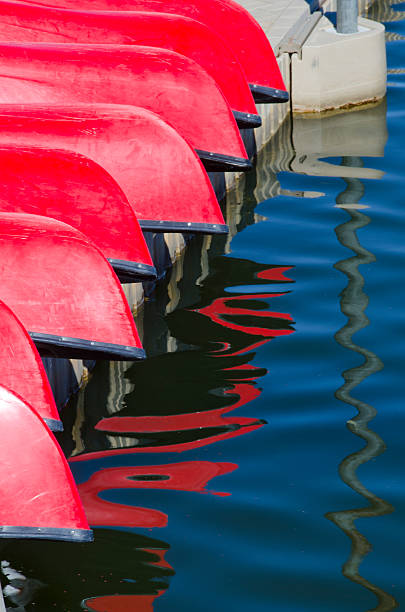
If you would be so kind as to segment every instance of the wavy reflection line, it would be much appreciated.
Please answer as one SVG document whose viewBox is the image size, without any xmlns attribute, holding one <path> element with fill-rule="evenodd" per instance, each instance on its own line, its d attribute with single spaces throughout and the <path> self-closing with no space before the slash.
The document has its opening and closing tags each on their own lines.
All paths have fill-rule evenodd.
<svg viewBox="0 0 405 612">
<path fill-rule="evenodd" d="M 211 480 L 219 476 L 227 474 L 238 468 L 237 464 L 232 463 L 204 461 L 190 461 L 174 464 L 139 466 L 131 466 L 104 468 L 93 473 L 88 480 L 78 485 L 79 493 L 89 522 L 93 527 L 102 526 L 149 528 L 162 528 L 167 526 L 168 518 L 167 514 L 156 509 L 140 507 L 108 500 L 104 497 L 105 493 L 114 489 L 147 489 L 195 492 L 209 494 L 217 496 L 227 496 L 231 493 L 208 490 L 206 487 Z"/>
<path fill-rule="evenodd" d="M 336 235 L 340 243 L 353 251 L 355 255 L 336 263 L 334 267 L 348 277 L 348 284 L 341 294 L 340 306 L 342 313 L 348 318 L 347 322 L 335 335 L 335 339 L 342 346 L 364 357 L 364 363 L 343 372 L 344 383 L 335 393 L 336 398 L 356 408 L 358 414 L 346 423 L 351 432 L 365 441 L 365 447 L 349 455 L 340 463 L 338 471 L 343 482 L 366 499 L 370 503 L 366 507 L 327 513 L 325 516 L 336 524 L 351 540 L 351 554 L 342 567 L 342 574 L 352 581 L 361 585 L 376 596 L 379 604 L 369 612 L 387 612 L 396 608 L 398 604 L 394 597 L 366 579 L 359 573 L 359 568 L 364 558 L 373 548 L 367 538 L 356 528 L 355 519 L 380 516 L 393 512 L 393 506 L 367 489 L 362 483 L 356 473 L 359 466 L 382 454 L 386 447 L 382 438 L 368 427 L 368 423 L 376 416 L 377 412 L 371 405 L 351 396 L 352 390 L 369 376 L 383 369 L 383 363 L 375 353 L 354 343 L 352 339 L 353 334 L 368 326 L 369 320 L 365 313 L 370 299 L 364 291 L 364 279 L 358 267 L 376 261 L 375 255 L 360 245 L 356 232 L 370 223 L 370 217 L 352 208 L 345 208 L 350 219 L 335 229 Z M 344 207 L 358 201 L 364 193 L 364 187 L 359 179 L 344 179 L 348 187 L 336 199 L 337 204 Z M 342 158 L 343 165 L 359 166 L 362 162 L 361 158 Z"/>
<path fill-rule="evenodd" d="M 85 445 L 87 451 L 71 455 L 69 462 L 80 461 L 120 454 L 168 452 L 182 452 L 248 433 L 265 425 L 263 420 L 250 417 L 234 416 L 227 414 L 255 400 L 260 394 L 260 389 L 256 387 L 256 379 L 265 374 L 266 370 L 248 364 L 255 354 L 243 355 L 254 347 L 279 336 L 288 335 L 294 332 L 292 316 L 288 314 L 268 311 L 267 299 L 283 296 L 290 292 L 238 294 L 237 295 L 213 298 L 206 306 L 194 309 L 186 309 L 188 325 L 197 335 L 195 343 L 202 342 L 215 345 L 215 350 L 204 353 L 197 351 L 178 351 L 167 356 L 157 356 L 154 361 L 155 365 L 153 383 L 156 395 L 151 399 L 149 386 L 145 396 L 142 391 L 142 378 L 148 382 L 148 363 L 144 368 L 144 377 L 139 365 L 134 378 L 135 383 L 133 400 L 148 398 L 149 405 L 160 406 L 151 413 L 140 414 L 139 405 L 134 413 L 131 400 L 112 416 L 97 415 L 98 419 L 90 429 L 94 440 Z M 257 284 L 294 282 L 284 275 L 292 266 L 266 268 L 260 265 L 255 268 Z M 167 405 L 167 399 L 176 397 L 175 406 Z M 202 369 L 205 373 L 204 378 L 195 373 Z M 196 401 L 190 402 L 191 394 L 196 397 Z M 156 377 L 156 366 L 161 374 Z M 219 342 L 223 349 L 218 351 Z M 179 389 L 182 395 L 178 400 Z M 247 280 L 252 281 L 251 275 Z"/>
</svg>

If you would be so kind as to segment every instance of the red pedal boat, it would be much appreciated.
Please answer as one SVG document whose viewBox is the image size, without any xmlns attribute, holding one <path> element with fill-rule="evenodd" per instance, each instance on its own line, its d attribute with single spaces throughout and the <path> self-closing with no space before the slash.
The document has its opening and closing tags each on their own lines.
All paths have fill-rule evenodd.
<svg viewBox="0 0 405 612">
<path fill-rule="evenodd" d="M 53 435 L 34 409 L 6 388 L 0 386 L 0 435 L 2 459 L 2 497 L 0 507 L 0 538 L 34 538 L 83 542 L 93 540 L 92 532 L 89 528 L 74 481 L 64 456 Z"/>
<path fill-rule="evenodd" d="M 45 143 L 48 148 L 72 151 L 92 160 L 109 173 L 122 189 L 144 230 L 214 233 L 226 233 L 228 230 L 207 174 L 195 152 L 176 131 L 153 113 L 134 107 L 107 105 L 51 106 L 39 105 L 0 105 L 0 146 L 42 147 Z M 118 227 L 112 233 L 122 229 Z"/>
<path fill-rule="evenodd" d="M 195 61 L 211 75 L 218 84 L 232 109 L 239 126 L 245 128 L 261 126 L 261 122 L 244 72 L 239 62 L 221 37 L 205 25 L 187 17 L 162 13 L 142 12 L 91 12 L 75 11 L 27 5 L 5 0 L 0 2 L 0 41 L 6 42 L 95 43 L 129 45 L 143 45 L 168 49 L 179 53 Z"/>
<path fill-rule="evenodd" d="M 35 407 L 37 412 L 52 431 L 61 431 L 63 428 L 53 396 L 41 359 L 36 348 L 26 330 L 14 314 L 4 303 L 0 301 L 0 386 L 5 386 L 12 392 L 24 399 L 28 404 Z"/>
<path fill-rule="evenodd" d="M 52 219 L 34 215 L 0 213 L 0 297 L 13 311 L 21 321 L 42 354 L 65 357 L 119 359 L 129 360 L 143 358 L 144 354 L 132 315 L 118 279 L 111 267 L 94 244 L 78 231 L 63 223 Z"/>
<path fill-rule="evenodd" d="M 229 105 L 215 81 L 196 62 L 172 51 L 149 47 L 117 45 L 87 45 L 39 43 L 0 43 L 0 103 L 42 103 L 47 104 L 103 103 L 136 105 L 154 112 L 174 127 L 196 149 L 209 170 L 246 170 L 251 168 L 239 130 Z"/>
<path fill-rule="evenodd" d="M 123 192 L 110 175 L 97 164 L 82 155 L 68 151 L 15 146 L 7 147 L 0 146 L 0 212 L 14 212 L 35 214 L 54 218 L 64 222 L 81 231 L 97 245 L 111 264 L 121 280 L 135 282 L 156 278 L 156 272 L 142 232 L 136 217 Z"/>
<path fill-rule="evenodd" d="M 252 92 L 256 101 L 261 103 L 272 102 L 286 102 L 289 98 L 277 62 L 270 44 L 261 27 L 248 11 L 232 0 L 153 0 L 21 0 L 26 4 L 63 8 L 84 11 L 157 11 L 186 16 L 205 24 L 224 39 L 241 64 L 247 77 Z"/>
</svg>

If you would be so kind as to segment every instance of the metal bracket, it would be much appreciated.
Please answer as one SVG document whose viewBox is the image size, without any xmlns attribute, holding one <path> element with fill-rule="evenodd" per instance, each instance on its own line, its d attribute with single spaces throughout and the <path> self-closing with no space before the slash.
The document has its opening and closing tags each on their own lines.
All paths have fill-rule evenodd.
<svg viewBox="0 0 405 612">
<path fill-rule="evenodd" d="M 275 49 L 275 54 L 278 55 L 282 53 L 297 53 L 300 59 L 302 55 L 302 47 L 305 42 L 323 15 L 321 11 L 316 11 L 311 14 L 304 15 L 291 27 L 278 44 Z"/>
</svg>

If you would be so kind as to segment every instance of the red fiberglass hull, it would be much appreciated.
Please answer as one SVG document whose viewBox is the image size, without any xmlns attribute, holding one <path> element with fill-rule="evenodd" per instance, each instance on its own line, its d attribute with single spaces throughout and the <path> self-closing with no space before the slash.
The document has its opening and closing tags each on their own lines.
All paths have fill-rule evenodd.
<svg viewBox="0 0 405 612">
<path fill-rule="evenodd" d="M 0 385 L 6 387 L 12 392 L 23 398 L 29 405 L 33 406 L 51 430 L 60 432 L 63 428 L 48 380 L 40 357 L 36 348 L 26 330 L 10 309 L 0 300 Z"/>
<path fill-rule="evenodd" d="M 230 107 L 216 83 L 197 63 L 175 52 L 149 47 L 117 45 L 89 45 L 34 43 L 0 43 L 0 103 L 23 103 L 68 104 L 84 103 L 123 104 L 140 106 L 156 113 L 175 128 L 198 152 L 201 158 L 210 164 L 209 169 L 228 170 L 245 170 L 251 167 L 235 120 Z"/>
<path fill-rule="evenodd" d="M 139 224 L 133 211 L 121 189 L 108 173 L 90 159 L 69 151 L 44 149 L 32 147 L 4 147 L 0 145 L 0 212 L 28 213 L 51 217 L 66 223 L 79 230 L 92 240 L 100 249 L 122 280 L 139 281 L 156 278 L 156 272 Z"/>
<path fill-rule="evenodd" d="M 93 43 L 129 45 L 144 45 L 172 50 L 194 60 L 211 75 L 218 84 L 232 109 L 240 127 L 256 127 L 261 124 L 245 74 L 238 60 L 220 37 L 208 27 L 194 20 L 183 16 L 148 12 L 84 12 L 33 6 L 7 1 L 0 1 L 0 41 L 5 42 Z"/>
<path fill-rule="evenodd" d="M 62 452 L 52 434 L 37 413 L 20 398 L 4 388 L 0 386 L 0 439 L 2 474 L 2 494 L 0 506 L 0 538 L 34 538 L 64 540 L 83 542 L 92 540 L 92 533 L 88 525 L 74 481 Z"/>
<path fill-rule="evenodd" d="M 130 310 L 117 277 L 99 250 L 84 235 L 65 224 L 53 219 L 32 215 L 0 213 L 0 297 L 16 314 L 41 352 L 48 355 L 83 358 L 132 359 L 144 358 L 144 354 Z"/>
<path fill-rule="evenodd" d="M 255 99 L 260 102 L 284 102 L 288 100 L 288 96 L 277 62 L 270 44 L 261 27 L 246 9 L 231 0 L 190 0 L 186 2 L 182 0 L 25 0 L 25 4 L 57 7 L 85 11 L 97 10 L 108 11 L 120 10 L 125 11 L 156 11 L 187 16 L 206 25 L 223 38 L 240 62 L 246 75 Z"/>
<path fill-rule="evenodd" d="M 0 105 L 0 145 L 17 145 L 25 147 L 38 147 L 45 143 L 49 148 L 62 149 L 80 154 L 94 161 L 113 177 L 125 194 L 143 229 L 155 231 L 181 231 L 211 233 L 227 233 L 227 228 L 207 174 L 195 152 L 176 131 L 152 113 L 135 107 L 120 107 L 112 105 L 85 105 L 64 107 L 50 107 L 34 105 Z"/>
</svg>

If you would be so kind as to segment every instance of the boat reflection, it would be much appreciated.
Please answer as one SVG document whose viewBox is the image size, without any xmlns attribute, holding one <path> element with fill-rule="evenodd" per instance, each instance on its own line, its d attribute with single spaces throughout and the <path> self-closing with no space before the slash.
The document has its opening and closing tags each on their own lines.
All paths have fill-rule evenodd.
<svg viewBox="0 0 405 612">
<path fill-rule="evenodd" d="M 214 495 L 225 496 L 230 494 L 221 492 L 207 491 L 206 486 L 212 478 L 231 472 L 237 468 L 237 464 L 227 463 L 216 463 L 208 461 L 192 461 L 180 463 L 154 466 L 105 468 L 96 472 L 85 482 L 79 485 L 79 492 L 85 509 L 88 521 L 94 526 L 113 526 L 146 528 L 159 527 L 167 527 L 167 514 L 150 508 L 141 508 L 109 501 L 99 496 L 106 491 L 113 489 L 152 489 L 186 491 L 204 493 L 210 493 Z"/>
<path fill-rule="evenodd" d="M 138 490 L 187 491 L 227 497 L 231 492 L 213 491 L 207 485 L 213 478 L 231 473 L 239 467 L 236 463 L 197 460 L 136 466 L 110 464 L 109 459 L 118 454 L 126 464 L 131 455 L 141 453 L 182 452 L 192 450 L 251 432 L 263 426 L 264 420 L 231 414 L 261 396 L 256 381 L 268 371 L 252 364 L 256 347 L 275 338 L 294 333 L 292 317 L 288 314 L 269 310 L 268 301 L 287 295 L 286 291 L 268 292 L 268 286 L 272 284 L 279 286 L 294 283 L 287 275 L 290 266 L 266 266 L 243 260 L 234 261 L 219 256 L 209 274 L 203 279 L 200 303 L 190 309 L 188 305 L 165 316 L 169 336 L 176 339 L 176 351 L 155 355 L 144 362 L 140 368 L 132 366 L 124 370 L 113 364 L 99 364 L 101 371 L 82 393 L 74 429 L 74 446 L 69 461 L 91 474 L 78 487 L 89 523 L 96 529 L 96 543 L 100 534 L 122 534 L 133 533 L 134 529 L 165 528 L 169 520 L 163 500 L 161 508 L 138 507 Z M 94 596 L 81 598 L 84 610 L 153 610 L 154 600 L 163 593 L 164 589 L 125 592 L 121 587 L 98 590 L 92 585 Z M 227 288 L 232 282 L 236 294 L 226 294 Z M 260 291 L 260 285 L 266 285 L 266 291 Z M 101 467 L 94 459 L 103 459 Z M 158 568 L 163 568 L 163 554 Z M 253 288 L 243 294 L 245 287 Z"/>
<path fill-rule="evenodd" d="M 98 529 L 94 543 L 90 546 L 67 543 L 63 548 L 63 563 L 55 562 L 56 544 L 50 541 L 40 541 L 16 540 L 3 549 L 2 555 L 7 561 L 8 567 L 16 567 L 21 580 L 26 581 L 30 588 L 24 590 L 24 601 L 20 598 L 18 602 L 20 611 L 35 609 L 69 611 L 78 610 L 81 602 L 84 609 L 111 612 L 129 610 L 152 610 L 153 601 L 166 591 L 175 572 L 165 558 L 169 545 L 164 541 L 127 531 L 108 529 Z M 14 604 L 13 600 L 5 585 L 6 600 Z M 17 583 L 14 576 L 7 581 L 11 585 Z M 42 582 L 44 576 L 50 577 L 47 585 Z M 131 601 L 132 607 L 123 607 Z M 100 603 L 106 606 L 100 608 Z"/>
<path fill-rule="evenodd" d="M 251 402 L 261 394 L 255 380 L 266 374 L 266 369 L 250 365 L 256 347 L 275 338 L 294 333 L 293 322 L 290 314 L 269 310 L 268 301 L 284 296 L 289 292 L 242 292 L 245 286 L 256 289 L 255 285 L 284 284 L 294 282 L 285 275 L 290 266 L 265 266 L 244 261 L 238 276 L 234 274 L 227 282 L 235 282 L 236 294 L 214 297 L 227 289 L 224 280 L 230 264 L 222 264 L 222 270 L 214 267 L 214 272 L 204 283 L 200 305 L 175 311 L 165 317 L 169 332 L 184 349 L 157 355 L 148 359 L 139 367 L 135 364 L 125 370 L 117 382 L 117 371 L 104 364 L 103 373 L 109 382 L 101 395 L 100 375 L 90 382 L 84 393 L 84 414 L 70 459 L 74 462 L 122 454 L 165 452 L 182 452 L 245 434 L 259 428 L 264 424 L 263 420 L 254 417 L 232 416 L 231 412 Z M 109 401 L 114 388 L 114 402 Z"/>
<path fill-rule="evenodd" d="M 335 264 L 335 268 L 347 276 L 348 284 L 341 294 L 340 306 L 342 312 L 347 318 L 347 322 L 335 335 L 335 339 L 341 346 L 358 354 L 364 358 L 363 364 L 343 371 L 344 384 L 334 393 L 336 398 L 352 406 L 357 410 L 357 414 L 347 422 L 348 429 L 365 442 L 365 447 L 345 457 L 339 466 L 339 474 L 343 482 L 368 501 L 368 506 L 347 510 L 330 512 L 325 516 L 335 523 L 351 540 L 351 554 L 342 569 L 343 575 L 352 581 L 361 585 L 376 596 L 378 602 L 373 611 L 386 612 L 399 606 L 394 597 L 362 576 L 359 569 L 364 558 L 372 549 L 372 545 L 356 526 L 355 521 L 360 518 L 381 516 L 393 512 L 393 506 L 366 488 L 357 476 L 357 471 L 360 466 L 382 454 L 386 447 L 381 437 L 367 426 L 377 413 L 374 407 L 352 396 L 353 390 L 368 377 L 382 369 L 383 364 L 379 357 L 371 351 L 353 342 L 352 335 L 368 326 L 369 321 L 365 313 L 369 300 L 364 290 L 364 279 L 358 267 L 376 261 L 375 255 L 361 245 L 356 232 L 370 223 L 370 217 L 356 209 L 356 205 L 364 193 L 364 186 L 358 178 L 346 179 L 346 189 L 336 199 L 337 205 L 345 210 L 350 218 L 336 228 L 336 235 L 341 245 L 352 250 L 354 255 Z M 361 157 L 342 158 L 342 164 L 348 167 L 361 167 L 363 163 Z"/>
<path fill-rule="evenodd" d="M 82 608 L 85 610 L 97 612 L 134 612 L 135 609 L 138 612 L 152 612 L 154 600 L 165 592 L 163 590 L 155 595 L 113 595 L 88 598 L 82 602 Z"/>
</svg>

